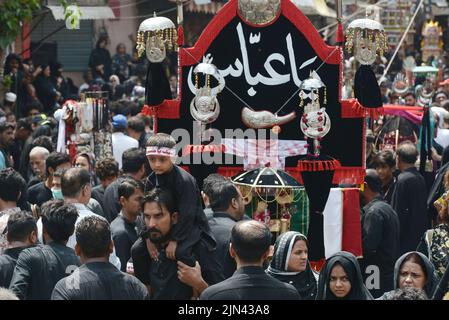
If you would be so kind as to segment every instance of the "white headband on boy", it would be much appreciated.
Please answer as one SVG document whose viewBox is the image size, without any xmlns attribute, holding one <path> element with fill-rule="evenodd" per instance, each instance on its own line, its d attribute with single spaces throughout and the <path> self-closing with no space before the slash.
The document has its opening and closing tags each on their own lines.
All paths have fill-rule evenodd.
<svg viewBox="0 0 449 320">
<path fill-rule="evenodd" d="M 172 148 L 160 147 L 152 146 L 148 146 L 146 149 L 146 156 L 163 156 L 174 157 L 177 155 L 176 150 L 177 149 Z"/>
</svg>

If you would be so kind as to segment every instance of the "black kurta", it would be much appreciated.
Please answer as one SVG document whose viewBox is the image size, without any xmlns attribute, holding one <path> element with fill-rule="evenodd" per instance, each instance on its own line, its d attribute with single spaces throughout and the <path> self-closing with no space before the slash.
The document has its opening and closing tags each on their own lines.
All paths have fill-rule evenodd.
<svg viewBox="0 0 449 320">
<path fill-rule="evenodd" d="M 138 238 L 136 223 L 132 223 L 127 220 L 121 214 L 114 219 L 110 226 L 116 252 L 117 257 L 120 259 L 121 265 L 121 269 L 124 273 L 126 270 L 127 263 L 131 256 L 131 248 Z"/>
<path fill-rule="evenodd" d="M 10 284 L 18 257 L 22 251 L 28 247 L 17 247 L 15 248 L 6 249 L 2 255 L 0 255 L 0 287 L 8 288 Z"/>
<path fill-rule="evenodd" d="M 433 204 L 436 200 L 442 196 L 445 191 L 444 182 L 444 177 L 446 173 L 449 168 L 449 163 L 448 163 L 444 165 L 437 171 L 435 178 L 435 179 L 432 186 L 431 187 L 427 200 L 427 207 L 429 216 L 433 219 L 435 219 L 438 215 L 438 213 L 436 209 Z"/>
<path fill-rule="evenodd" d="M 291 285 L 280 281 L 266 274 L 263 268 L 258 266 L 248 266 L 239 268 L 232 277 L 222 282 L 210 287 L 203 291 L 200 297 L 200 300 L 301 300 L 298 291 Z"/>
<path fill-rule="evenodd" d="M 426 208 L 427 198 L 427 191 L 424 179 L 414 166 L 403 171 L 398 177 L 396 184 L 395 190 L 392 197 L 392 203 L 391 205 L 398 215 L 400 223 L 400 254 L 410 251 L 414 251 L 417 247 L 423 234 L 430 226 L 430 220 L 428 216 Z"/>
<path fill-rule="evenodd" d="M 380 296 L 385 292 L 393 289 L 393 276 L 394 264 L 399 256 L 400 244 L 400 227 L 398 215 L 389 204 L 382 201 L 379 196 L 363 207 L 361 219 L 362 231 L 362 237 L 363 259 L 361 263 L 362 274 L 365 280 L 372 273 L 366 273 L 367 266 L 375 266 L 379 267 L 380 277 L 380 288 L 376 289 L 370 290 L 371 294 L 376 298 Z"/>
<path fill-rule="evenodd" d="M 51 242 L 49 245 L 39 246 L 23 250 L 19 256 L 9 288 L 14 292 L 19 299 L 36 300 L 46 300 L 50 299 L 53 290 L 57 282 L 68 275 L 80 265 L 79 259 L 75 254 L 74 250 L 61 244 Z"/>
<path fill-rule="evenodd" d="M 153 171 L 148 178 L 145 187 L 145 193 L 156 187 L 163 188 L 169 190 L 173 196 L 178 210 L 178 222 L 174 225 L 171 236 L 173 240 L 177 241 L 176 258 L 186 257 L 188 260 L 191 255 L 189 250 L 194 244 L 198 242 L 201 236 L 202 231 L 212 236 L 207 219 L 203 211 L 202 200 L 195 178 L 190 174 L 176 165 L 174 165 L 172 170 L 168 173 L 161 175 L 156 175 Z"/>
<path fill-rule="evenodd" d="M 236 264 L 235 260 L 231 257 L 229 251 L 229 247 L 231 236 L 231 231 L 237 221 L 228 214 L 220 212 L 214 212 L 208 221 L 213 235 L 216 240 L 217 244 L 217 256 L 219 261 L 223 268 L 223 274 L 226 279 L 232 276 L 236 269 Z"/>
<path fill-rule="evenodd" d="M 393 179 L 386 185 L 382 187 L 382 192 L 383 200 L 387 202 L 387 203 L 391 205 L 392 200 L 392 196 L 394 192 L 396 184 L 396 179 L 394 176 Z"/>
<path fill-rule="evenodd" d="M 59 281 L 56 285 L 51 297 L 52 300 L 149 300 L 149 294 L 147 289 L 139 280 L 132 276 L 120 271 L 108 262 L 93 262 L 80 266 L 74 273 L 68 277 Z M 75 283 L 78 285 L 66 285 Z"/>
<path fill-rule="evenodd" d="M 103 185 L 101 184 L 98 185 L 92 188 L 91 197 L 92 198 L 98 201 L 98 202 L 103 209 L 103 213 L 104 211 L 104 197 L 105 189 Z"/>
<path fill-rule="evenodd" d="M 191 298 L 193 294 L 191 287 L 181 282 L 178 278 L 177 273 L 178 269 L 176 261 L 171 260 L 166 257 L 165 249 L 160 249 L 158 261 L 154 261 L 150 258 L 145 241 L 141 238 L 136 241 L 131 250 L 134 272 L 135 276 L 143 283 L 150 286 L 152 291 L 151 298 L 159 300 L 187 300 Z M 200 239 L 193 247 L 193 253 L 195 260 L 199 263 L 204 281 L 210 285 L 216 284 L 224 279 L 222 274 L 221 267 L 216 256 L 214 245 L 216 244 L 208 243 L 206 239 Z"/>
</svg>

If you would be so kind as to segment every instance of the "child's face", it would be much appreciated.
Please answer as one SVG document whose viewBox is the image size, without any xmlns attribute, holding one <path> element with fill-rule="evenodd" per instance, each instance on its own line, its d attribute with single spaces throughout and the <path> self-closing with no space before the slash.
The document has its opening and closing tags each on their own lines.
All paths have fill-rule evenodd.
<svg viewBox="0 0 449 320">
<path fill-rule="evenodd" d="M 168 172 L 172 169 L 173 165 L 173 164 L 169 156 L 168 156 L 151 155 L 147 157 L 151 168 L 155 174 L 156 174 L 160 175 Z"/>
</svg>

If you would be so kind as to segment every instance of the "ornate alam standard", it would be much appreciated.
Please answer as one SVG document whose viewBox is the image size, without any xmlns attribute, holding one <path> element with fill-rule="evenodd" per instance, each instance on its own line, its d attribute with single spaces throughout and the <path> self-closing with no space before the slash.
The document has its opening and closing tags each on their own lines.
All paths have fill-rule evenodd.
<svg viewBox="0 0 449 320">
<path fill-rule="evenodd" d="M 163 17 L 158 17 L 154 13 L 154 17 L 146 19 L 140 24 L 137 36 L 137 44 L 136 48 L 138 52 L 139 58 L 145 51 L 148 60 L 153 63 L 158 63 L 163 61 L 166 56 L 166 50 L 177 50 L 177 43 L 178 37 L 176 28 L 174 24 L 170 19 Z"/>
<path fill-rule="evenodd" d="M 320 102 L 320 90 L 324 91 L 323 94 L 323 105 L 327 104 L 327 91 L 325 86 L 316 72 L 312 71 L 310 74 L 309 78 L 302 82 L 299 95 L 300 99 L 300 107 L 304 107 L 303 115 L 300 122 L 300 127 L 305 136 L 313 139 L 314 153 L 315 157 L 320 155 L 320 140 L 329 133 L 331 126 L 331 122 L 330 118 L 326 112 L 324 107 L 321 107 Z M 304 106 L 304 102 L 306 99 L 311 100 Z"/>
</svg>

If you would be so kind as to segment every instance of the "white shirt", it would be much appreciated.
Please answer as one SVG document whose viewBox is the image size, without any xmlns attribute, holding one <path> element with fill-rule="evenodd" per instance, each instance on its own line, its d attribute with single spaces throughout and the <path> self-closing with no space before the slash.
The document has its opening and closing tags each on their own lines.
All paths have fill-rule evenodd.
<svg viewBox="0 0 449 320">
<path fill-rule="evenodd" d="M 121 132 L 115 132 L 113 133 L 112 134 L 112 147 L 114 159 L 118 162 L 119 166 L 119 169 L 122 169 L 122 155 L 126 150 L 139 147 L 139 143 L 138 140 L 128 136 Z"/>
<path fill-rule="evenodd" d="M 445 147 L 449 146 L 449 129 L 445 129 L 439 128 L 438 127 L 437 136 L 434 140 L 444 148 L 447 148 Z"/>
<path fill-rule="evenodd" d="M 78 203 L 74 203 L 73 206 L 77 209 L 78 213 L 78 217 L 75 223 L 75 229 L 80 221 L 84 218 L 90 216 L 99 216 L 88 209 L 84 204 Z M 109 257 L 109 262 L 115 266 L 119 271 L 121 267 L 121 263 L 115 252 L 115 247 L 112 253 Z M 74 249 L 76 244 L 76 237 L 75 232 L 70 236 L 66 245 L 66 246 Z M 37 223 L 38 233 L 38 238 L 41 243 L 43 243 L 42 228 L 42 218 L 39 218 Z"/>
</svg>

